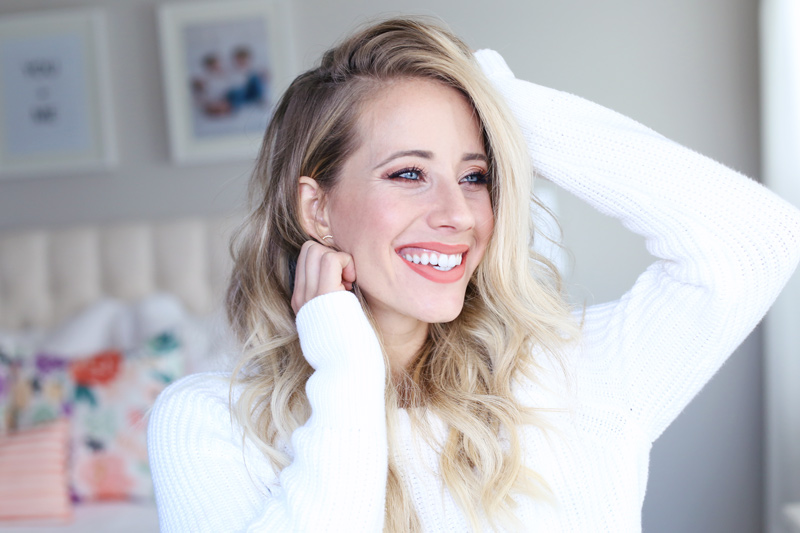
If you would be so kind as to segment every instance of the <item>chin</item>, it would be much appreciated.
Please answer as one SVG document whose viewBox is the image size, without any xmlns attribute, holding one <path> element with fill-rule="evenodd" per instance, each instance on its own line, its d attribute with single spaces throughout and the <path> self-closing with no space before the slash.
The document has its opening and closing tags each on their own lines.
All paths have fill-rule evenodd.
<svg viewBox="0 0 800 533">
<path fill-rule="evenodd" d="M 431 324 L 434 323 L 444 323 L 451 322 L 457 318 L 461 313 L 463 309 L 463 300 L 458 305 L 451 305 L 441 306 L 434 309 L 430 309 L 420 313 L 417 317 L 420 321 Z"/>
</svg>

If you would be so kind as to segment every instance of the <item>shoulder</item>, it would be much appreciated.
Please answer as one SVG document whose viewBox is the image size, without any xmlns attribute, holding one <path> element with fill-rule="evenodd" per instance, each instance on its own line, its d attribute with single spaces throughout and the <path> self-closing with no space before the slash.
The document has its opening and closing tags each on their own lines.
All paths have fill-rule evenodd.
<svg viewBox="0 0 800 533">
<path fill-rule="evenodd" d="M 230 374 L 216 373 L 202 373 L 188 376 L 174 383 L 159 396 L 151 413 L 148 428 L 148 454 L 162 531 L 244 531 L 249 521 L 255 520 L 263 511 L 265 499 L 277 482 L 277 476 L 268 459 L 260 452 L 258 447 L 246 444 L 242 429 L 229 408 Z M 237 389 L 233 388 L 235 402 Z"/>
<path fill-rule="evenodd" d="M 148 425 L 148 438 L 151 448 L 159 438 L 170 441 L 192 434 L 222 431 L 230 432 L 232 428 L 229 404 L 230 384 L 230 373 L 201 373 L 187 376 L 173 383 L 159 395 L 150 413 Z"/>
<path fill-rule="evenodd" d="M 179 404 L 183 407 L 195 408 L 200 406 L 207 407 L 213 407 L 221 403 L 227 408 L 229 402 L 230 380 L 230 374 L 219 372 L 206 372 L 186 376 L 170 384 L 158 397 L 154 406 L 154 411 L 167 408 L 168 409 L 174 404 Z"/>
</svg>

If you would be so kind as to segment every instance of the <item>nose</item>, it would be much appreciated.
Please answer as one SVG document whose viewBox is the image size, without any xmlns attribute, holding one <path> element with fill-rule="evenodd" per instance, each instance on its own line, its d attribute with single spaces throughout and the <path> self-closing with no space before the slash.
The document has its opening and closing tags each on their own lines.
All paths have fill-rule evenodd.
<svg viewBox="0 0 800 533">
<path fill-rule="evenodd" d="M 475 224 L 475 215 L 472 206 L 460 185 L 454 180 L 441 180 L 431 189 L 431 198 L 428 222 L 431 227 L 449 229 L 456 231 L 464 231 L 473 228 Z"/>
</svg>

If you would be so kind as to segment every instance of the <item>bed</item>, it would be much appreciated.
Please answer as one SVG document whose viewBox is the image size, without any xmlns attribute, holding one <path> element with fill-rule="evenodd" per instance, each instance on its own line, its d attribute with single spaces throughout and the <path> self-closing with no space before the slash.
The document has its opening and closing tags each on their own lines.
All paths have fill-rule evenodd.
<svg viewBox="0 0 800 533">
<path fill-rule="evenodd" d="M 0 232 L 0 532 L 143 532 L 159 530 L 146 457 L 146 413 L 157 394 L 172 381 L 188 373 L 227 367 L 235 347 L 224 320 L 221 305 L 230 265 L 228 242 L 239 219 L 238 215 L 61 228 L 24 229 Z"/>
</svg>

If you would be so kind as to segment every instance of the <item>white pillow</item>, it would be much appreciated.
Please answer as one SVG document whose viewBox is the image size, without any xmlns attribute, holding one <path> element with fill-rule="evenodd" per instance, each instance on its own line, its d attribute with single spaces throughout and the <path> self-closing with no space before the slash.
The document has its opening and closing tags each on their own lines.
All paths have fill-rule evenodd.
<svg viewBox="0 0 800 533">
<path fill-rule="evenodd" d="M 48 334 L 37 348 L 37 352 L 55 354 L 68 358 L 82 357 L 112 348 L 127 351 L 168 330 L 177 330 L 188 320 L 188 316 L 179 300 L 171 294 L 161 293 L 146 297 L 137 302 L 128 303 L 113 299 L 104 299 L 92 305 Z"/>
<path fill-rule="evenodd" d="M 49 332 L 31 332 L 24 335 L 17 333 L 5 335 L 0 331 L 0 347 L 5 347 L 5 353 L 45 353 L 69 359 L 81 358 L 109 349 L 128 351 L 166 331 L 172 331 L 177 334 L 183 346 L 187 373 L 217 370 L 229 370 L 239 354 L 238 345 L 229 327 L 223 309 L 202 317 L 190 315 L 175 295 L 160 292 L 132 304 L 109 298 L 99 301 Z"/>
<path fill-rule="evenodd" d="M 140 344 L 155 336 L 168 330 L 177 330 L 188 319 L 188 315 L 178 298 L 171 294 L 165 293 L 158 293 L 144 298 L 131 306 L 133 317 L 133 327 L 136 344 Z"/>
<path fill-rule="evenodd" d="M 133 316 L 127 305 L 117 300 L 111 299 L 103 299 L 94 304 L 56 328 L 46 336 L 37 351 L 41 353 L 55 354 L 67 358 L 83 357 L 110 348 L 116 348 L 125 349 L 133 346 L 134 334 L 134 327 Z"/>
</svg>

